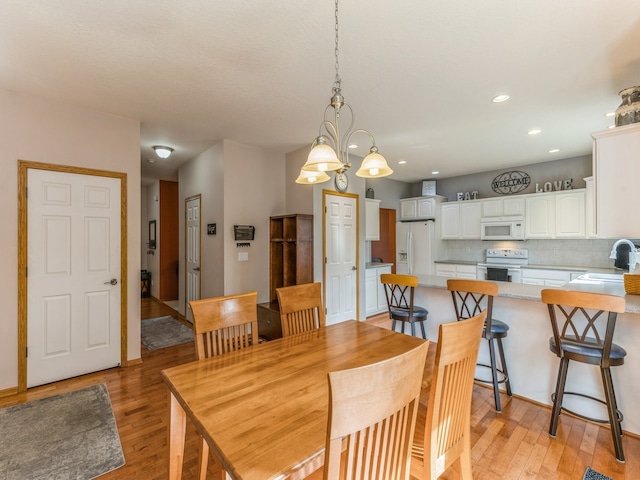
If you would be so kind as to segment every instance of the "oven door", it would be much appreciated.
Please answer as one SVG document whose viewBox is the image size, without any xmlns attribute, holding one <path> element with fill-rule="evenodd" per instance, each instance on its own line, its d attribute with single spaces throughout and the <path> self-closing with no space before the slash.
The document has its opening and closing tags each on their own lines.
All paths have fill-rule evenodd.
<svg viewBox="0 0 640 480">
<path fill-rule="evenodd" d="M 478 265 L 477 270 L 477 278 L 481 280 L 499 281 L 504 282 L 520 283 L 522 282 L 520 269 L 509 266 L 496 266 Z"/>
<path fill-rule="evenodd" d="M 511 282 L 511 277 L 510 277 L 508 268 L 494 267 L 486 267 L 486 280 L 494 281 Z"/>
</svg>

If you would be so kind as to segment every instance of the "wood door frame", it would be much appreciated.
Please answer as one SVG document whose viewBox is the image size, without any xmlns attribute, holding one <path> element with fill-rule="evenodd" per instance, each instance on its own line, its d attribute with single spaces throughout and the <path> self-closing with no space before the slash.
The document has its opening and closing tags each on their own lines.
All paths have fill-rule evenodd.
<svg viewBox="0 0 640 480">
<path fill-rule="evenodd" d="M 18 306 L 18 393 L 25 392 L 27 388 L 27 347 L 28 343 L 27 320 L 27 298 L 28 234 L 27 230 L 28 210 L 27 194 L 28 178 L 28 170 L 33 169 L 75 174 L 115 178 L 120 180 L 120 217 L 121 221 L 120 230 L 121 251 L 120 260 L 121 264 L 120 271 L 121 298 L 120 305 L 120 366 L 128 366 L 128 322 L 127 311 L 128 303 L 127 224 L 127 174 L 123 173 L 79 167 L 51 164 L 22 160 L 18 160 Z"/>
<path fill-rule="evenodd" d="M 360 320 L 360 258 L 359 251 L 360 225 L 360 210 L 359 201 L 360 195 L 346 192 L 344 193 L 332 190 L 322 189 L 322 224 L 323 228 L 322 247 L 323 280 L 324 290 L 325 308 L 327 303 L 326 260 L 326 236 L 327 232 L 326 223 L 326 218 L 327 208 L 326 203 L 327 195 L 352 198 L 355 199 L 356 215 L 355 255 L 356 277 L 356 320 Z"/>
<path fill-rule="evenodd" d="M 188 246 L 187 243 L 187 208 L 188 202 L 193 200 L 198 199 L 200 204 L 199 221 L 200 226 L 199 231 L 200 238 L 198 244 L 199 251 L 198 256 L 200 260 L 200 272 L 198 276 L 199 282 L 198 288 L 199 288 L 200 298 L 202 293 L 202 255 L 202 194 L 196 194 L 184 199 L 184 229 L 183 233 L 184 243 L 184 249 L 183 253 L 184 263 L 184 302 L 185 306 L 184 315 L 185 319 L 188 318 L 188 309 L 189 307 L 187 297 L 188 290 L 187 253 Z"/>
</svg>

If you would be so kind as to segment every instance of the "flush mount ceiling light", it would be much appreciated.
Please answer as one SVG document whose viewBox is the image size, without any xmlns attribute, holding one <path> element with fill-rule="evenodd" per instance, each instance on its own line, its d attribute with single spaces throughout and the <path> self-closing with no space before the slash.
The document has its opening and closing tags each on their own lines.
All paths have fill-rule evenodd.
<svg viewBox="0 0 640 480">
<path fill-rule="evenodd" d="M 355 133 L 363 133 L 369 136 L 372 143 L 369 154 L 365 157 L 356 175 L 365 178 L 375 178 L 387 176 L 393 172 L 382 155 L 378 153 L 374 137 L 369 131 L 361 129 L 353 130 L 355 120 L 351 106 L 345 102 L 341 92 L 341 80 L 339 75 L 338 46 L 338 0 L 336 0 L 334 13 L 335 19 L 335 76 L 330 103 L 325 109 L 324 120 L 320 126 L 319 134 L 312 144 L 312 149 L 297 181 L 303 177 L 302 172 L 318 172 L 335 171 L 342 174 L 348 170 L 351 166 L 348 149 L 351 144 L 350 139 Z M 346 112 L 350 123 L 345 131 L 341 130 L 339 122 Z M 312 182 L 297 182 L 300 183 L 319 183 L 330 179 L 325 173 L 326 179 L 317 178 Z M 333 112 L 333 119 L 328 118 L 331 111 Z"/>
<path fill-rule="evenodd" d="M 155 152 L 157 156 L 164 159 L 169 157 L 174 150 L 173 148 L 165 146 L 154 146 L 152 147 Z"/>
<path fill-rule="evenodd" d="M 500 94 L 496 96 L 491 100 L 495 103 L 500 103 L 505 101 L 509 99 L 510 97 L 509 95 L 505 94 Z"/>
<path fill-rule="evenodd" d="M 529 130 L 528 133 L 530 135 L 537 135 L 541 133 L 542 131 L 539 129 L 531 129 L 533 130 Z"/>
</svg>

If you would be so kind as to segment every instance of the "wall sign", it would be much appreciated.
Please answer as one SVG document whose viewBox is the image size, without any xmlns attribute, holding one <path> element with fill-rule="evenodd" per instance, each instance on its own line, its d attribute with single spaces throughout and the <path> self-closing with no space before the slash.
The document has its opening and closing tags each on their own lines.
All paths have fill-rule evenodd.
<svg viewBox="0 0 640 480">
<path fill-rule="evenodd" d="M 216 224 L 214 223 L 210 224 L 207 224 L 207 235 L 215 235 L 216 233 Z"/>
<path fill-rule="evenodd" d="M 572 183 L 574 179 L 565 179 L 563 180 L 558 180 L 551 182 L 545 182 L 542 188 L 536 183 L 536 193 L 548 192 L 573 189 Z"/>
<path fill-rule="evenodd" d="M 468 200 L 473 200 L 478 199 L 479 192 L 477 191 L 474 191 L 470 192 L 459 192 L 455 195 L 457 195 L 457 201 Z"/>
<path fill-rule="evenodd" d="M 494 178 L 491 185 L 494 192 L 498 194 L 505 195 L 520 193 L 530 185 L 531 179 L 527 173 L 519 171 L 509 171 L 511 172 L 506 172 L 499 175 Z"/>
</svg>

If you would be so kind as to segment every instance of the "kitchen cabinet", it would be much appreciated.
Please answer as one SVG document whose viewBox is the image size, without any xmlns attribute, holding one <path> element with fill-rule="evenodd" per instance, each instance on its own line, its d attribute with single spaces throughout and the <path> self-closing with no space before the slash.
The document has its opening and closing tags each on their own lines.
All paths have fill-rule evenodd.
<svg viewBox="0 0 640 480">
<path fill-rule="evenodd" d="M 444 201 L 446 197 L 438 196 L 431 196 L 429 197 L 420 197 L 404 199 L 400 200 L 400 221 L 407 221 L 424 219 L 436 217 L 437 209 L 440 203 Z"/>
<path fill-rule="evenodd" d="M 593 167 L 595 202 L 595 232 L 599 238 L 640 238 L 640 224 L 635 217 L 635 210 L 633 206 L 638 202 L 638 184 L 640 174 L 640 122 L 629 125 L 617 127 L 593 134 Z"/>
<path fill-rule="evenodd" d="M 529 195 L 525 196 L 526 213 L 525 218 L 525 239 L 586 238 L 586 222 L 585 189 L 571 190 Z"/>
<path fill-rule="evenodd" d="M 367 198 L 365 202 L 365 240 L 376 241 L 380 240 L 380 220 L 379 213 L 381 200 L 369 199 Z"/>
<path fill-rule="evenodd" d="M 476 265 L 460 264 L 440 263 L 436 263 L 436 275 L 452 278 L 477 279 L 477 270 Z"/>
<path fill-rule="evenodd" d="M 531 268 L 521 268 L 522 278 L 522 284 L 537 285 L 555 287 L 559 287 L 564 285 L 569 282 L 577 276 L 584 273 L 584 272 L 571 271 L 567 270 L 541 269 Z"/>
<path fill-rule="evenodd" d="M 525 201 L 524 196 L 520 195 L 520 196 L 504 198 L 499 197 L 495 198 L 484 199 L 481 201 L 482 205 L 482 217 L 518 216 L 523 216 L 525 213 Z"/>
<path fill-rule="evenodd" d="M 595 221 L 595 197 L 593 176 L 591 176 L 584 178 L 586 186 L 585 191 L 585 234 L 587 238 L 596 238 Z"/>
<path fill-rule="evenodd" d="M 481 201 L 463 201 L 446 203 L 441 205 L 441 238 L 446 240 L 459 239 L 480 239 L 481 235 L 480 221 L 482 213 L 482 205 Z"/>
<path fill-rule="evenodd" d="M 387 307 L 386 297 L 383 286 L 380 281 L 380 274 L 391 273 L 391 265 L 376 266 L 367 267 L 365 274 L 365 310 L 367 316 L 374 315 L 386 311 Z"/>
</svg>

